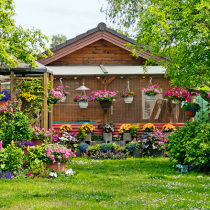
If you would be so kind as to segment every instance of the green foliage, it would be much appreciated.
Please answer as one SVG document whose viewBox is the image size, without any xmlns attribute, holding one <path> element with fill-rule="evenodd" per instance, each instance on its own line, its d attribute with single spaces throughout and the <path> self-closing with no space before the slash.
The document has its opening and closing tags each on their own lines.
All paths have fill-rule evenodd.
<svg viewBox="0 0 210 210">
<path fill-rule="evenodd" d="M 24 164 L 23 163 L 24 153 L 21 148 L 15 146 L 14 142 L 10 142 L 12 143 L 5 148 L 6 149 L 1 149 L 0 152 L 0 171 L 5 171 L 10 170 L 12 173 L 16 173 L 23 168 L 20 167 Z"/>
<path fill-rule="evenodd" d="M 67 36 L 60 34 L 56 34 L 58 35 L 53 35 L 51 39 L 52 44 L 51 42 L 50 47 L 52 48 L 59 44 L 63 43 L 67 40 Z"/>
<path fill-rule="evenodd" d="M 3 139 L 3 147 L 5 147 L 9 144 L 10 144 L 12 140 L 17 141 L 23 141 L 27 142 L 31 140 L 31 131 L 29 127 L 30 125 L 30 121 L 28 117 L 22 112 L 21 111 L 17 111 L 17 112 L 10 113 L 9 117 L 6 113 L 1 116 L 0 119 L 0 124 L 1 122 L 0 129 L 0 139 Z"/>
<path fill-rule="evenodd" d="M 139 124 L 132 125 L 130 128 L 130 132 L 132 137 L 136 137 L 137 133 L 140 129 L 140 124 L 138 123 Z"/>
<path fill-rule="evenodd" d="M 93 141 L 102 141 L 103 140 L 103 136 L 97 135 L 94 134 L 91 139 Z"/>
<path fill-rule="evenodd" d="M 198 1 L 192 0 L 166 0 L 168 1 L 162 0 L 158 1 L 154 0 L 140 0 L 136 1 L 132 0 L 106 0 L 108 6 L 104 3 L 104 11 L 110 22 L 117 23 L 118 27 L 130 28 L 133 26 L 135 30 L 135 34 L 136 46 L 130 45 L 128 46 L 133 47 L 133 54 L 138 57 L 144 52 L 149 50 L 153 56 L 152 55 L 145 64 L 154 64 L 163 65 L 166 69 L 166 76 L 170 76 L 173 85 L 179 87 L 184 85 L 188 88 L 195 88 L 206 85 L 209 86 L 210 56 L 209 46 L 210 44 L 210 9 L 209 0 Z M 158 58 L 167 58 L 167 62 L 163 59 Z M 140 52 L 135 48 L 140 48 Z"/>
<path fill-rule="evenodd" d="M 100 145 L 98 144 L 90 146 L 88 146 L 87 154 L 88 153 L 93 152 L 97 152 L 95 151 L 100 150 Z"/>
<path fill-rule="evenodd" d="M 47 56 L 41 52 L 46 50 L 50 56 L 52 53 L 46 46 L 45 41 L 49 41 L 48 40 L 47 36 L 43 35 L 39 29 L 25 30 L 20 26 L 16 26 L 14 19 L 15 13 L 14 8 L 15 10 L 14 1 L 12 0 L 7 1 L 5 0 L 0 0 L 0 15 L 1 19 L 0 30 L 0 58 L 1 62 L 11 67 L 16 67 L 20 60 L 21 61 L 27 64 L 32 68 L 38 65 L 34 62 L 37 60 L 37 56 L 46 58 Z"/>
<path fill-rule="evenodd" d="M 78 135 L 76 136 L 80 139 L 84 139 L 87 135 L 87 134 L 84 129 L 79 129 L 79 130 L 76 135 Z"/>
<path fill-rule="evenodd" d="M 208 121 L 196 121 L 189 123 L 188 121 L 184 124 L 183 128 L 179 128 L 173 133 L 169 136 L 168 137 L 169 141 L 168 148 L 169 152 L 169 156 L 174 163 L 178 163 L 184 165 L 190 165 L 194 166 L 194 169 L 200 171 L 209 171 L 210 169 L 210 145 L 209 141 L 210 131 L 210 122 Z"/>
<path fill-rule="evenodd" d="M 118 159 L 121 160 L 119 159 L 124 159 L 126 158 L 126 154 L 123 152 L 122 151 L 114 152 L 110 150 L 109 150 L 106 152 L 100 151 L 102 150 L 98 150 L 95 152 L 90 152 L 87 157 L 87 159 L 110 159 L 114 160 Z"/>
</svg>

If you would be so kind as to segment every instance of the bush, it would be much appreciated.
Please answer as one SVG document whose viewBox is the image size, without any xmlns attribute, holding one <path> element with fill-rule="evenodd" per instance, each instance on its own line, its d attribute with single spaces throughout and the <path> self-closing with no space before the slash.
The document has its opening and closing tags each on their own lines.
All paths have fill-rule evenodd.
<svg viewBox="0 0 210 210">
<path fill-rule="evenodd" d="M 0 121 L 1 125 L 0 134 L 0 139 L 3 139 L 3 147 L 5 147 L 12 142 L 11 141 L 11 140 L 18 141 L 23 141 L 27 142 L 31 140 L 31 131 L 29 127 L 30 126 L 30 122 L 27 116 L 22 113 L 24 112 L 18 111 L 17 112 L 11 113 L 9 117 L 8 116 L 7 114 L 3 114 L 1 117 Z"/>
<path fill-rule="evenodd" d="M 106 153 L 108 151 L 113 151 L 118 149 L 119 147 L 120 149 L 120 146 L 114 143 L 102 143 L 104 144 L 100 144 L 100 149 L 104 152 Z"/>
<path fill-rule="evenodd" d="M 86 153 L 86 149 L 87 150 L 89 145 L 86 143 L 81 143 L 79 148 L 80 148 L 81 151 L 85 153 Z"/>
<path fill-rule="evenodd" d="M 11 145 L 8 145 L 7 148 L 3 149 L 3 147 L 0 151 L 0 171 L 9 171 L 13 173 L 17 173 L 18 171 L 22 169 L 24 154 L 24 153 L 21 148 L 18 148 L 12 141 Z"/>
<path fill-rule="evenodd" d="M 194 169 L 198 171 L 209 171 L 210 169 L 210 142 L 209 144 L 210 138 L 210 121 L 206 121 L 202 120 L 204 121 L 196 121 L 189 123 L 188 121 L 184 124 L 183 128 L 179 128 L 173 133 L 168 137 L 169 141 L 168 148 L 169 152 L 169 156 L 174 163 L 176 164 L 178 163 L 184 165 L 184 164 L 192 166 L 194 166 Z"/>
</svg>

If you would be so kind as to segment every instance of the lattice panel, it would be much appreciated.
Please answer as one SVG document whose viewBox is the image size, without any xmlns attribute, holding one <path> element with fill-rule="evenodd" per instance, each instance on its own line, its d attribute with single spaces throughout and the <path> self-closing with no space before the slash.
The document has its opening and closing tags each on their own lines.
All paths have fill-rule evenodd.
<svg viewBox="0 0 210 210">
<path fill-rule="evenodd" d="M 143 87 L 147 87 L 149 83 L 149 78 L 147 75 L 145 78 L 137 76 L 129 77 L 130 85 L 130 90 L 137 92 L 137 96 L 136 96 L 131 104 L 125 104 L 123 98 L 117 98 L 116 102 L 112 102 L 112 108 L 108 110 L 108 121 L 112 121 L 116 123 L 145 123 L 149 122 L 154 123 L 166 123 L 185 122 L 186 120 L 185 115 L 179 104 L 177 108 L 168 101 L 160 99 L 165 93 L 169 86 L 169 80 L 159 76 L 153 77 L 152 83 L 160 85 L 162 89 L 162 95 L 156 96 L 155 101 L 150 102 L 146 101 L 145 97 L 142 93 L 141 88 Z M 103 122 L 103 111 L 100 106 L 99 102 L 90 102 L 87 109 L 81 109 L 78 103 L 73 102 L 73 99 L 75 96 L 80 94 L 80 91 L 75 91 L 72 96 L 68 97 L 65 103 L 60 102 L 55 105 L 54 104 L 53 119 L 54 122 L 69 122 L 88 121 L 92 121 Z M 127 77 L 119 78 L 121 77 L 116 77 L 108 86 L 108 90 L 117 90 L 121 91 L 126 89 L 127 85 Z M 87 93 L 98 89 L 105 89 L 102 83 L 94 77 L 85 77 L 84 80 L 86 87 L 90 88 L 90 91 L 86 91 Z M 78 76 L 77 80 L 70 78 L 63 78 L 63 86 L 68 85 L 71 89 L 75 89 L 82 85 L 82 78 Z M 56 87 L 60 84 L 58 78 L 54 80 L 54 87 Z M 105 78 L 101 77 L 101 81 Z"/>
</svg>

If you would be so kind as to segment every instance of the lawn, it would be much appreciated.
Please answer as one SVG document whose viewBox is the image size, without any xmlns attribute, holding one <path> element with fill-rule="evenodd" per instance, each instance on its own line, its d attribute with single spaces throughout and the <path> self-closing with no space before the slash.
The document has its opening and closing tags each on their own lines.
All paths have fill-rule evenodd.
<svg viewBox="0 0 210 210">
<path fill-rule="evenodd" d="M 119 210 L 124 209 L 128 210 L 143 209 L 210 209 L 210 177 L 206 175 L 194 173 L 182 174 L 175 171 L 172 167 L 169 160 L 165 158 L 145 158 L 141 159 L 129 158 L 125 160 L 89 160 L 81 158 L 75 158 L 69 166 L 73 168 L 78 174 L 74 177 L 60 177 L 56 179 L 28 179 L 0 180 L 0 206 L 1 210 L 10 209 L 14 210 L 19 209 L 54 209 L 52 210 L 61 209 L 101 209 L 99 210 L 108 209 Z"/>
</svg>

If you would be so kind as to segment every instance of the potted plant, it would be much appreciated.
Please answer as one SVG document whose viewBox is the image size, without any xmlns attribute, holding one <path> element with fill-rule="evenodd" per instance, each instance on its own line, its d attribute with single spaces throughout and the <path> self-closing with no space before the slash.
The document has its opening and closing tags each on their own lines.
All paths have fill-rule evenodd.
<svg viewBox="0 0 210 210">
<path fill-rule="evenodd" d="M 29 155 L 27 150 L 29 146 L 29 148 L 34 148 L 34 142 L 32 141 L 27 142 L 23 141 L 19 141 L 21 142 L 16 142 L 16 146 L 23 148 L 22 149 L 22 150 L 27 157 Z"/>
<path fill-rule="evenodd" d="M 81 139 L 86 142 L 86 141 L 90 142 L 91 140 L 91 134 L 95 129 L 95 128 L 92 124 L 86 123 L 82 124 L 84 125 L 77 127 L 79 128 L 79 132 L 77 132 L 77 135 L 79 139 Z"/>
<path fill-rule="evenodd" d="M 162 131 L 165 132 L 166 136 L 170 135 L 170 134 L 177 129 L 174 128 L 176 127 L 171 124 L 166 124 L 162 127 Z"/>
<path fill-rule="evenodd" d="M 72 130 L 71 125 L 65 124 L 64 123 L 61 127 L 60 125 L 59 132 L 60 133 L 62 134 L 64 132 L 70 132 Z"/>
<path fill-rule="evenodd" d="M 121 95 L 119 96 L 124 98 L 124 102 L 127 103 L 132 103 L 134 97 L 137 95 L 136 92 L 128 91 L 123 91 L 119 94 Z"/>
<path fill-rule="evenodd" d="M 151 123 L 147 123 L 149 124 L 145 124 L 142 129 L 144 132 L 142 135 L 142 137 L 149 136 L 153 136 L 152 132 L 153 132 L 154 129 L 155 131 L 155 126 Z"/>
<path fill-rule="evenodd" d="M 171 87 L 167 89 L 169 90 L 165 93 L 164 97 L 169 100 L 171 100 L 173 104 L 178 104 L 182 101 L 190 101 L 191 95 L 185 88 L 184 85 L 183 87 L 179 88 L 181 87 Z"/>
<path fill-rule="evenodd" d="M 88 94 L 94 94 L 91 96 L 92 100 L 97 101 L 99 101 L 101 106 L 103 110 L 108 110 L 110 108 L 113 101 L 116 101 L 116 99 L 119 95 L 119 91 L 115 91 L 103 90 L 105 91 L 99 90 L 95 90 Z"/>
<path fill-rule="evenodd" d="M 48 167 L 50 171 L 53 170 L 59 170 L 60 167 L 60 171 L 65 171 L 66 162 L 71 158 L 76 157 L 76 155 L 74 154 L 76 151 L 73 152 L 72 149 L 68 149 L 64 146 L 62 146 L 58 144 L 50 144 L 46 146 L 46 156 L 45 160 L 47 163 L 47 169 Z"/>
<path fill-rule="evenodd" d="M 0 89 L 0 105 L 3 106 L 10 100 L 10 92 L 5 89 L 1 90 L 1 87 Z"/>
<path fill-rule="evenodd" d="M 106 122 L 102 124 L 99 124 L 98 127 L 99 128 L 103 127 L 103 140 L 107 142 L 109 141 L 110 143 L 112 140 L 112 132 L 114 132 L 114 126 L 115 126 L 117 125 L 112 122 Z"/>
<path fill-rule="evenodd" d="M 153 101 L 156 95 L 161 93 L 160 91 L 160 87 L 157 85 L 155 84 L 147 88 L 142 88 L 142 90 L 144 93 L 145 96 L 146 94 L 146 100 L 149 101 Z"/>
<path fill-rule="evenodd" d="M 182 107 L 182 108 L 185 112 L 186 117 L 189 118 L 194 117 L 197 111 L 199 111 L 201 108 L 199 104 L 197 103 L 193 103 L 185 102 L 183 106 Z"/>
<path fill-rule="evenodd" d="M 30 127 L 32 131 L 32 141 L 34 142 L 34 146 L 41 145 L 46 141 L 49 140 L 50 136 L 52 136 L 51 131 L 49 130 L 47 131 L 43 128 L 40 129 L 40 128 L 36 126 L 32 127 L 30 125 Z"/>
<path fill-rule="evenodd" d="M 64 86 L 66 87 L 62 86 L 59 86 L 55 89 L 60 92 L 61 92 L 63 96 L 62 97 L 61 102 L 65 102 L 67 96 L 71 94 L 71 92 L 74 92 L 74 90 L 70 90 L 69 86 Z"/>
<path fill-rule="evenodd" d="M 88 106 L 88 102 L 92 102 L 92 99 L 90 97 L 86 96 L 79 95 L 81 96 L 77 96 L 72 100 L 75 102 L 79 102 L 80 109 L 81 108 L 87 108 Z"/>
<path fill-rule="evenodd" d="M 47 104 L 48 102 L 48 105 L 56 104 L 57 102 L 62 100 L 63 96 L 63 92 L 57 91 L 56 92 L 54 87 L 53 89 L 49 90 Z"/>
<path fill-rule="evenodd" d="M 140 128 L 140 124 L 133 125 L 129 124 L 123 124 L 119 127 L 121 128 L 118 130 L 120 134 L 123 134 L 123 140 L 126 141 L 131 141 L 133 137 L 135 137 Z"/>
</svg>

